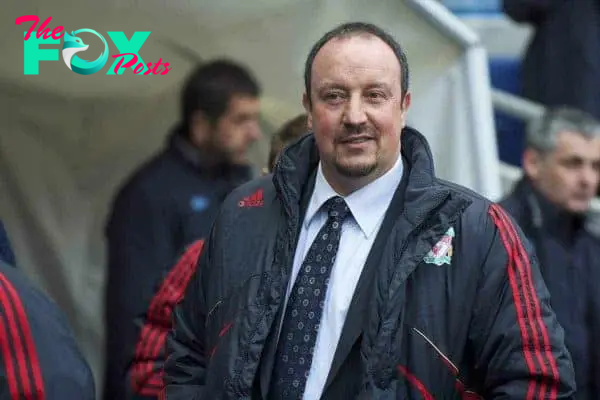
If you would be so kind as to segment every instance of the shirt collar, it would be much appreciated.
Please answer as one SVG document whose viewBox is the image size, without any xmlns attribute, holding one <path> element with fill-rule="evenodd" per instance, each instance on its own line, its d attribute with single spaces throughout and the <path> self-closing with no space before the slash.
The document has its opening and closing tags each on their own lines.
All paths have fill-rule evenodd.
<svg viewBox="0 0 600 400">
<path fill-rule="evenodd" d="M 399 155 L 393 167 L 383 175 L 371 183 L 347 196 L 342 196 L 350 209 L 355 220 L 367 239 L 372 235 L 386 211 L 402 178 L 403 172 L 403 168 L 402 157 Z M 331 197 L 339 195 L 329 184 L 323 175 L 321 162 L 319 162 L 313 193 L 306 212 L 304 220 L 305 226 L 308 226 L 323 204 Z"/>
</svg>

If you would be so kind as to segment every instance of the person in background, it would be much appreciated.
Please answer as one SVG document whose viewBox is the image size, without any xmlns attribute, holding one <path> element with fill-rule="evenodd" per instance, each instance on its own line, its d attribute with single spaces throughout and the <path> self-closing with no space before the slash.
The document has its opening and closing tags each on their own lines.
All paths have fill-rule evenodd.
<svg viewBox="0 0 600 400">
<path fill-rule="evenodd" d="M 572 363 L 533 252 L 520 230 L 498 205 L 462 187 L 436 178 L 431 150 L 424 135 L 405 124 L 411 98 L 408 61 L 401 44 L 380 28 L 369 23 L 345 23 L 326 33 L 312 48 L 306 60 L 303 102 L 312 132 L 284 149 L 272 175 L 263 176 L 237 188 L 227 197 L 204 245 L 197 269 L 173 315 L 173 331 L 167 336 L 164 400 L 203 399 L 444 399 L 467 398 L 506 399 L 573 399 L 574 377 Z"/>
<path fill-rule="evenodd" d="M 515 22 L 531 25 L 534 33 L 526 49 L 522 67 L 522 96 L 547 106 L 555 107 L 564 105 L 584 111 L 600 119 L 600 31 L 600 2 L 596 0 L 502 0 L 503 10 Z"/>
<path fill-rule="evenodd" d="M 68 399 L 95 400 L 95 384 L 91 370 L 81 353 L 65 316 L 53 300 L 32 284 L 22 271 L 0 260 L 0 398 L 7 400 L 63 400 Z"/>
<path fill-rule="evenodd" d="M 574 362 L 577 388 L 576 399 L 581 400 L 600 399 L 600 352 L 596 343 L 600 333 L 597 327 L 600 311 L 598 306 L 600 277 L 600 237 L 590 229 L 586 216 L 600 181 L 600 123 L 587 113 L 566 107 L 549 108 L 544 116 L 530 125 L 527 137 L 527 144 L 522 160 L 524 176 L 511 193 L 500 203 L 516 220 L 536 248 L 542 274 L 551 295 L 551 305 L 565 331 L 565 340 Z"/>
<path fill-rule="evenodd" d="M 279 155 L 284 148 L 309 132 L 307 115 L 303 113 L 289 120 L 271 137 L 270 150 L 268 158 L 267 168 L 263 172 L 268 173 L 272 173 Z"/>
<path fill-rule="evenodd" d="M 142 166 L 128 179 L 115 198 L 106 228 L 108 255 L 108 274 L 105 292 L 106 358 L 104 396 L 106 400 L 130 399 L 134 395 L 126 373 L 134 356 L 136 343 L 143 321 L 143 316 L 157 294 L 157 288 L 189 244 L 207 236 L 222 201 L 231 190 L 255 176 L 247 158 L 249 147 L 261 137 L 259 120 L 261 87 L 248 69 L 234 61 L 222 59 L 202 64 L 190 74 L 182 90 L 180 123 L 169 136 L 166 148 Z"/>
<path fill-rule="evenodd" d="M 9 265 L 14 266 L 16 265 L 16 261 L 14 253 L 7 233 L 1 220 L 0 221 L 0 261 L 2 261 Z"/>
<path fill-rule="evenodd" d="M 174 308 L 182 299 L 186 288 L 196 268 L 205 241 L 201 239 L 190 245 L 160 285 L 146 313 L 144 323 L 140 331 L 133 361 L 127 370 L 133 393 L 138 393 L 136 398 L 157 399 L 163 384 L 162 373 L 166 357 L 164 347 L 166 336 L 172 329 L 172 312 Z M 285 123 L 273 136 L 267 162 L 268 166 L 266 173 L 271 173 L 277 159 L 283 148 L 307 133 L 307 114 L 302 114 Z"/>
</svg>

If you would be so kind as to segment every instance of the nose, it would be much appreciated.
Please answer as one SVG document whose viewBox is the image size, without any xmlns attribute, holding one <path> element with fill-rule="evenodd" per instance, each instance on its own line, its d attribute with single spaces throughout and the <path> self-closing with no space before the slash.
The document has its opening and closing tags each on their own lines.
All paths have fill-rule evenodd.
<svg viewBox="0 0 600 400">
<path fill-rule="evenodd" d="M 346 104 L 346 106 L 344 110 L 343 119 L 344 124 L 356 126 L 361 125 L 367 122 L 367 116 L 360 96 L 352 96 Z"/>
<path fill-rule="evenodd" d="M 253 142 L 259 140 L 262 136 L 262 131 L 259 123 L 258 121 L 253 123 L 249 127 L 247 132 L 247 136 L 249 140 Z"/>
<path fill-rule="evenodd" d="M 600 178 L 600 172 L 592 165 L 586 165 L 581 171 L 580 180 L 583 186 L 588 187 L 593 187 L 597 186 Z"/>
</svg>

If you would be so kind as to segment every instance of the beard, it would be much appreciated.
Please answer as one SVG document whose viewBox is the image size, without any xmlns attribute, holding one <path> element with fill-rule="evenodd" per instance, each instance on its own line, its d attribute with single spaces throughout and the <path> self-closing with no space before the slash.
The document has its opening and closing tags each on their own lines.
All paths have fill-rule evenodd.
<svg viewBox="0 0 600 400">
<path fill-rule="evenodd" d="M 376 170 L 378 165 L 376 161 L 369 163 L 361 163 L 351 164 L 340 162 L 337 158 L 334 162 L 334 166 L 336 170 L 339 174 L 348 178 L 359 178 L 367 176 L 371 174 Z"/>
<path fill-rule="evenodd" d="M 219 140 L 218 133 L 214 131 L 207 146 L 207 150 L 213 160 L 219 164 L 230 165 L 247 165 L 246 152 L 236 148 L 231 147 Z"/>
<path fill-rule="evenodd" d="M 337 153 L 335 157 L 333 164 L 337 172 L 341 175 L 350 178 L 359 178 L 367 176 L 371 174 L 377 169 L 379 156 L 376 152 L 372 160 L 352 161 L 352 156 L 348 154 L 341 154 Z M 378 134 L 373 128 L 366 125 L 353 126 L 347 125 L 336 140 L 337 143 L 350 140 L 354 137 L 361 136 L 367 136 L 374 139 L 378 138 Z M 348 156 L 349 160 L 345 160 Z"/>
</svg>

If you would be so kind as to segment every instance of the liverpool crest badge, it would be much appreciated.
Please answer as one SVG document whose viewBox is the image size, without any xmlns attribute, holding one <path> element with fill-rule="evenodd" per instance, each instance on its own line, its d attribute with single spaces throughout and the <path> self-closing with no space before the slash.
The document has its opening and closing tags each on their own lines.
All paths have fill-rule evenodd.
<svg viewBox="0 0 600 400">
<path fill-rule="evenodd" d="M 450 264 L 451 262 L 453 251 L 452 241 L 455 236 L 455 231 L 451 226 L 441 239 L 427 254 L 424 258 L 424 262 L 430 264 L 434 264 L 440 266 L 444 264 Z"/>
</svg>

